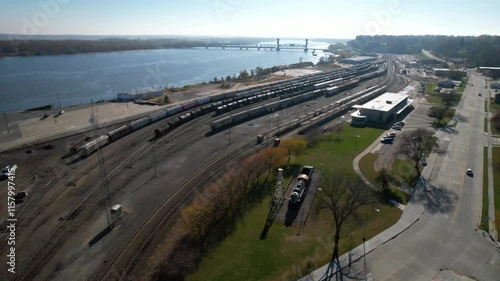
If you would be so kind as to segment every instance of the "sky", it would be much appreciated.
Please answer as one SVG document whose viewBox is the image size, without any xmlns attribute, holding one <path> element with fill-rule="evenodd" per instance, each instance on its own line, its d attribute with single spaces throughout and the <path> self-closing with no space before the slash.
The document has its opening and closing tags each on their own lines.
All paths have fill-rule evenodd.
<svg viewBox="0 0 500 281">
<path fill-rule="evenodd" d="M 485 34 L 500 35 L 500 1 L 496 0 L 471 1 L 425 0 L 272 0 L 93 0 L 0 0 L 0 33 L 29 35 L 66 34 L 91 35 L 191 35 L 261 37 L 351 39 L 358 35 L 386 34 L 391 35 L 421 35 L 428 34 L 451 35 L 470 35 L 475 36 Z"/>
</svg>

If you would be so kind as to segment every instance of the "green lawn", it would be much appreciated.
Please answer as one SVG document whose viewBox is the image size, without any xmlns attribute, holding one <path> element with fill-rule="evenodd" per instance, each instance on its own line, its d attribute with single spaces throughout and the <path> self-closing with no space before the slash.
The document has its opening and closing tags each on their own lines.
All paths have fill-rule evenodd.
<svg viewBox="0 0 500 281">
<path fill-rule="evenodd" d="M 492 111 L 496 110 L 500 110 L 500 104 L 497 104 L 493 102 L 490 103 L 490 108 Z"/>
<path fill-rule="evenodd" d="M 270 198 L 266 198 L 263 202 L 251 211 L 245 214 L 243 219 L 237 225 L 236 231 L 203 259 L 200 266 L 187 280 L 193 281 L 200 280 L 296 280 L 314 269 L 322 266 L 330 260 L 333 249 L 331 215 L 325 211 L 316 218 L 310 215 L 304 228 L 299 233 L 298 224 L 287 228 L 281 221 L 275 221 L 269 230 L 265 239 L 259 239 L 268 214 Z M 338 141 L 324 141 L 307 150 L 304 155 L 295 160 L 302 165 L 313 165 L 319 170 L 323 164 L 325 174 L 334 171 L 342 173 L 354 174 L 352 163 L 354 157 L 382 134 L 383 130 L 367 128 L 353 128 L 346 125 Z M 381 204 L 377 207 L 380 212 L 372 212 L 370 208 L 365 208 L 361 211 L 368 216 L 367 233 L 367 238 L 372 237 L 397 222 L 401 214 L 400 210 L 389 204 Z M 362 243 L 362 237 L 364 228 L 362 224 L 349 223 L 345 225 L 341 240 L 341 252 L 344 253 Z"/>
<path fill-rule="evenodd" d="M 442 103 L 442 100 L 440 96 L 438 95 L 440 94 L 429 94 L 426 98 L 428 102 L 433 103 L 439 104 Z"/>
<path fill-rule="evenodd" d="M 374 168 L 374 162 L 378 159 L 378 155 L 372 153 L 368 153 L 368 154 L 361 158 L 359 163 L 359 167 L 361 172 L 372 184 L 377 185 L 375 180 L 377 173 Z M 407 194 L 398 188 L 391 186 L 390 191 L 391 194 L 384 196 L 390 196 L 389 198 L 393 197 L 394 199 L 402 204 L 408 204 L 408 198 Z M 399 180 L 399 177 L 396 178 Z"/>
<path fill-rule="evenodd" d="M 428 82 L 430 83 L 426 83 L 425 90 L 425 94 L 430 95 L 432 95 L 434 92 L 435 87 L 436 89 L 437 83 L 435 82 Z"/>
<path fill-rule="evenodd" d="M 495 223 L 497 231 L 500 230 L 500 147 L 494 146 L 492 151 L 493 157 L 492 156 L 493 166 L 493 178 L 494 194 L 495 216 L 496 220 Z"/>
<path fill-rule="evenodd" d="M 392 172 L 395 177 L 400 181 L 404 178 L 402 177 L 405 176 L 409 174 L 414 175 L 416 175 L 414 166 L 412 162 L 408 160 L 399 159 L 395 159 L 392 165 Z"/>
<path fill-rule="evenodd" d="M 487 101 L 488 100 L 485 100 L 484 105 L 484 111 L 487 112 L 488 112 Z"/>
<path fill-rule="evenodd" d="M 486 132 L 487 134 L 488 130 L 488 120 L 486 116 L 484 119 L 484 132 Z"/>
<path fill-rule="evenodd" d="M 482 216 L 481 220 L 480 229 L 487 231 L 489 231 L 489 223 L 485 223 L 488 221 L 488 166 L 488 147 L 485 146 L 483 149 L 483 181 L 482 212 Z"/>
<path fill-rule="evenodd" d="M 374 184 L 377 173 L 374 168 L 374 163 L 378 158 L 379 157 L 377 154 L 369 153 L 360 159 L 359 166 L 361 172 L 370 182 Z"/>
</svg>

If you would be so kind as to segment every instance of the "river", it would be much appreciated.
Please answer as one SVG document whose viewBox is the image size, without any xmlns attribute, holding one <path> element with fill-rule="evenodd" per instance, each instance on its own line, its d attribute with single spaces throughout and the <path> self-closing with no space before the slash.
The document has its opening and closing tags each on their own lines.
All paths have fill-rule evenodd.
<svg viewBox="0 0 500 281">
<path fill-rule="evenodd" d="M 301 57 L 305 61 L 317 62 L 321 55 L 313 56 L 311 52 L 305 53 L 301 51 L 275 51 L 202 49 L 168 49 L 67 55 L 49 56 L 11 57 L 0 58 L 0 112 L 14 112 L 53 103 L 57 107 L 61 104 L 62 108 L 82 103 L 89 103 L 91 99 L 95 101 L 99 99 L 112 99 L 117 92 L 130 92 L 136 89 L 168 87 L 179 87 L 184 85 L 210 81 L 215 77 L 237 74 L 244 69 L 250 70 L 259 67 L 263 68 L 294 63 L 298 63 Z M 327 48 L 329 43 L 315 42 L 309 42 L 309 48 Z"/>
</svg>

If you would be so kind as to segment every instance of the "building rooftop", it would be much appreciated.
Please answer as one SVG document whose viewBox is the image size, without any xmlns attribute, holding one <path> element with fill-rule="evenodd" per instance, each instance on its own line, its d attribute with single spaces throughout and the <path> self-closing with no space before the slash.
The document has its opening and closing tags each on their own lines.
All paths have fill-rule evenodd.
<svg viewBox="0 0 500 281">
<path fill-rule="evenodd" d="M 367 60 L 371 60 L 376 59 L 376 57 L 366 56 L 361 56 L 357 57 L 346 58 L 343 60 L 359 61 Z"/>
<path fill-rule="evenodd" d="M 387 112 L 391 110 L 400 103 L 405 100 L 410 96 L 403 93 L 393 93 L 387 92 L 376 98 L 362 105 L 357 105 L 353 106 L 354 108 L 361 109 L 375 110 Z"/>
<path fill-rule="evenodd" d="M 490 70 L 500 70 L 500 67 L 479 67 L 479 69 Z"/>
</svg>

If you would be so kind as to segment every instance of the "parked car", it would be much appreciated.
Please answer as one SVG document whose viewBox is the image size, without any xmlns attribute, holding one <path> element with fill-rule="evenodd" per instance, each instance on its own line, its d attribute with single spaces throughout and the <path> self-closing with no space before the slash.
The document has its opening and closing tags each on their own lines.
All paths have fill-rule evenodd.
<svg viewBox="0 0 500 281">
<path fill-rule="evenodd" d="M 392 129 L 397 130 L 402 130 L 402 127 L 398 125 L 394 125 L 393 127 L 392 125 Z"/>
<path fill-rule="evenodd" d="M 466 173 L 468 176 L 473 177 L 473 173 L 472 169 L 468 168 L 466 171 Z"/>
<path fill-rule="evenodd" d="M 104 101 L 105 100 L 101 99 L 96 102 L 97 103 L 104 103 Z"/>
<path fill-rule="evenodd" d="M 393 142 L 393 138 L 389 138 L 385 137 L 381 139 L 381 142 L 385 144 L 392 144 Z"/>
<path fill-rule="evenodd" d="M 394 138 L 396 137 L 396 133 L 395 132 L 391 132 L 386 135 L 386 136 Z"/>
<path fill-rule="evenodd" d="M 65 113 L 64 112 L 63 110 L 62 110 L 58 112 L 55 116 L 56 117 L 60 116 Z"/>
<path fill-rule="evenodd" d="M 404 127 L 405 123 L 404 121 L 398 121 L 394 123 L 396 124 L 395 125 L 399 126 Z"/>
<path fill-rule="evenodd" d="M 427 166 L 428 162 L 427 164 L 426 157 L 422 157 L 421 162 L 423 166 Z"/>
<path fill-rule="evenodd" d="M 481 98 L 482 94 L 481 93 L 478 94 Z"/>
</svg>

